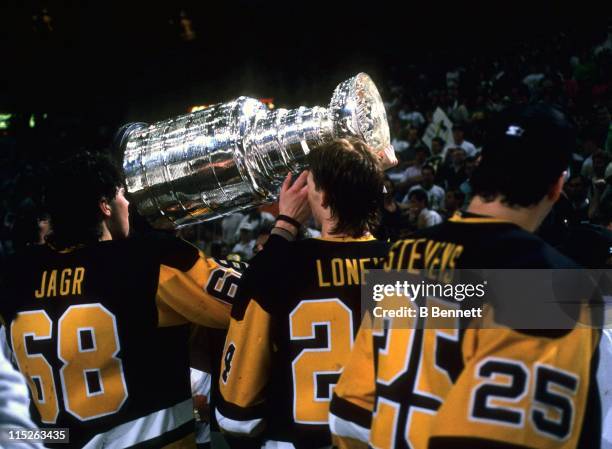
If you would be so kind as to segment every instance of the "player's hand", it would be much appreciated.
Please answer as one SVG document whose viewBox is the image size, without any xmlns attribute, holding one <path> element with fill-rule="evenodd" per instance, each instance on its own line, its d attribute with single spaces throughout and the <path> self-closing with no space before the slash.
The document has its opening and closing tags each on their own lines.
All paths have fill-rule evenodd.
<svg viewBox="0 0 612 449">
<path fill-rule="evenodd" d="M 398 161 L 396 156 L 395 151 L 392 145 L 388 145 L 388 146 L 381 150 L 376 153 L 380 160 L 382 165 L 383 170 L 386 170 L 397 165 Z"/>
<path fill-rule="evenodd" d="M 307 221 L 311 214 L 310 207 L 308 201 L 308 188 L 307 184 L 308 170 L 302 172 L 296 180 L 291 185 L 292 173 L 288 174 L 283 183 L 281 188 L 279 202 L 279 214 L 288 216 L 303 224 Z M 277 224 L 281 223 L 280 220 Z"/>
</svg>

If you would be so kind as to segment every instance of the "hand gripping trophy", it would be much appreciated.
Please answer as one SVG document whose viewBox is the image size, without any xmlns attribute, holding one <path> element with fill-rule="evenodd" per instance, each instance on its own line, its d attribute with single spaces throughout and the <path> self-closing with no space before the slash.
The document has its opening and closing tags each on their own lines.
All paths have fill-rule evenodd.
<svg viewBox="0 0 612 449">
<path fill-rule="evenodd" d="M 280 109 L 272 111 L 255 99 L 244 97 L 185 115 L 152 124 L 136 123 L 125 125 L 118 134 L 117 142 L 123 153 L 123 165 L 128 190 L 140 214 L 149 220 L 154 227 L 162 229 L 173 229 L 214 219 L 276 200 L 283 179 L 289 171 L 296 172 L 306 168 L 306 156 L 311 149 L 334 138 L 352 136 L 361 138 L 378 152 L 389 148 L 389 130 L 383 103 L 376 87 L 368 75 L 361 73 L 337 86 L 333 94 L 329 107 L 301 107 L 292 110 Z"/>
</svg>

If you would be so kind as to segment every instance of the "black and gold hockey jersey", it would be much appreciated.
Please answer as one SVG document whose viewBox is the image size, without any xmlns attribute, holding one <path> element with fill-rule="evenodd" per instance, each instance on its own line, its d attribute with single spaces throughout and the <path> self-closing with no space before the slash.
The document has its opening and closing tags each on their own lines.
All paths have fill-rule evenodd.
<svg viewBox="0 0 612 449">
<path fill-rule="evenodd" d="M 361 284 L 365 270 L 380 267 L 389 245 L 369 237 L 361 239 L 309 239 L 290 243 L 277 236 L 272 236 L 264 249 L 251 263 L 241 282 L 239 296 L 232 310 L 232 317 L 225 347 L 219 383 L 222 399 L 215 412 L 221 429 L 233 434 L 261 438 L 281 447 L 314 448 L 329 445 L 328 411 L 333 389 L 350 352 L 361 317 Z"/>
<path fill-rule="evenodd" d="M 188 344 L 189 322 L 219 328 L 228 327 L 232 300 L 240 273 L 233 266 L 210 259 L 186 242 L 170 236 L 154 235 L 146 237 L 102 242 L 58 252 L 48 245 L 31 247 L 13 259 L 6 275 L 0 302 L 0 312 L 7 329 L 7 337 L 19 369 L 25 376 L 31 390 L 33 415 L 41 426 L 47 428 L 64 427 L 70 429 L 70 447 L 192 447 L 194 440 L 193 408 L 190 389 Z"/>
<path fill-rule="evenodd" d="M 426 328 L 425 317 L 413 326 L 396 326 L 393 318 L 381 319 L 368 315 L 364 318 L 349 361 L 337 385 L 330 408 L 330 426 L 336 443 L 340 448 L 365 447 L 388 449 L 451 449 L 478 448 L 495 449 L 598 448 L 601 433 L 597 389 L 593 376 L 596 371 L 596 350 L 601 331 L 594 328 L 579 326 L 563 330 L 518 330 L 502 325 L 495 328 L 484 321 L 494 319 L 494 313 L 487 313 L 484 318 L 471 318 L 466 326 L 448 326 L 444 328 Z M 455 216 L 445 223 L 416 233 L 412 238 L 397 242 L 392 247 L 385 268 L 389 270 L 423 270 L 435 265 L 439 270 L 467 268 L 526 269 L 545 268 L 574 269 L 576 265 L 535 236 L 510 223 L 490 218 L 464 214 Z M 586 315 L 581 322 L 593 322 L 592 310 L 585 304 L 578 311 Z"/>
</svg>

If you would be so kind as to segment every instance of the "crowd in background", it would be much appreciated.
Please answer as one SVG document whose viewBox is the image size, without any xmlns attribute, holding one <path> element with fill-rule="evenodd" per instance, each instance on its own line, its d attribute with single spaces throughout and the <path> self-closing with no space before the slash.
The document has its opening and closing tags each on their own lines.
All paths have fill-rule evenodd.
<svg viewBox="0 0 612 449">
<path fill-rule="evenodd" d="M 478 163 L 488 120 L 498 112 L 511 105 L 532 102 L 544 102 L 561 106 L 576 123 L 579 139 L 562 197 L 542 231 L 554 245 L 560 240 L 558 229 L 550 232 L 550 223 L 569 227 L 586 223 L 608 227 L 612 221 L 612 34 L 602 30 L 593 39 L 576 42 L 570 35 L 561 33 L 544 38 L 537 46 L 527 42 L 511 54 L 483 55 L 464 60 L 449 56 L 441 59 L 433 50 L 428 63 L 413 66 L 404 64 L 391 71 L 388 84 L 379 85 L 385 100 L 393 144 L 399 160 L 398 166 L 388 172 L 385 203 L 381 226 L 374 233 L 379 238 L 395 240 L 414 230 L 438 224 L 466 206 L 471 198 L 470 177 Z M 59 134 L 50 142 L 37 141 L 35 132 L 42 133 L 40 128 L 27 134 L 32 146 L 51 145 L 52 153 L 38 153 L 34 159 L 18 149 L 24 148 L 23 142 L 17 142 L 26 133 L 0 136 L 0 260 L 27 242 L 37 242 L 48 226 L 41 208 L 41 184 L 49 163 L 61 156 L 69 141 L 79 140 L 84 136 Z M 274 220 L 273 208 L 232 215 L 218 221 L 191 227 L 182 231 L 183 236 L 199 246 L 212 256 L 248 260 L 260 249 Z M 110 141 L 115 124 L 105 124 L 88 131 L 96 137 L 94 144 Z M 317 236 L 316 224 L 311 223 L 305 233 L 309 236 Z M 48 121 L 39 126 L 54 126 Z"/>
</svg>

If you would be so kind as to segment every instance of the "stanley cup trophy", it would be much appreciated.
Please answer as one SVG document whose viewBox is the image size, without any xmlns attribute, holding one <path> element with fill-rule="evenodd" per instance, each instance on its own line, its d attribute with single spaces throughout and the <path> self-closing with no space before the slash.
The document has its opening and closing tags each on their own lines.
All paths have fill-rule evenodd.
<svg viewBox="0 0 612 449">
<path fill-rule="evenodd" d="M 123 152 L 123 167 L 128 191 L 140 214 L 158 229 L 171 229 L 215 219 L 239 211 L 275 201 L 281 184 L 288 172 L 297 172 L 306 168 L 306 156 L 311 149 L 334 138 L 354 136 L 362 139 L 376 150 L 389 146 L 389 130 L 383 103 L 376 87 L 368 75 L 361 73 L 337 86 L 328 108 L 321 107 L 268 110 L 265 105 L 255 99 L 244 97 L 185 115 L 152 124 L 135 123 L 126 125 L 120 131 L 117 142 Z"/>
</svg>

